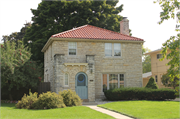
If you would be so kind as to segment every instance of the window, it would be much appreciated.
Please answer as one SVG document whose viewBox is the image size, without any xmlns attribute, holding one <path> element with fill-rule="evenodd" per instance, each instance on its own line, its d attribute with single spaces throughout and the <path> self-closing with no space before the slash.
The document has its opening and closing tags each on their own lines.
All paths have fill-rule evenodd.
<svg viewBox="0 0 180 119">
<path fill-rule="evenodd" d="M 76 42 L 68 42 L 69 55 L 76 55 Z"/>
<path fill-rule="evenodd" d="M 159 76 L 155 75 L 155 81 L 158 82 L 158 77 Z"/>
<path fill-rule="evenodd" d="M 105 56 L 121 56 L 121 44 L 119 43 L 105 43 Z"/>
<path fill-rule="evenodd" d="M 103 92 L 106 90 L 111 89 L 124 87 L 124 74 L 103 74 L 102 79 L 103 77 Z"/>
<path fill-rule="evenodd" d="M 157 59 L 158 59 L 162 58 L 162 54 L 157 54 Z"/>
<path fill-rule="evenodd" d="M 68 74 L 66 73 L 65 75 L 64 86 L 68 86 Z"/>
<path fill-rule="evenodd" d="M 105 56 L 112 56 L 112 44 L 110 43 L 105 43 Z"/>
<path fill-rule="evenodd" d="M 121 56 L 121 44 L 119 43 L 114 43 L 114 56 Z"/>
</svg>

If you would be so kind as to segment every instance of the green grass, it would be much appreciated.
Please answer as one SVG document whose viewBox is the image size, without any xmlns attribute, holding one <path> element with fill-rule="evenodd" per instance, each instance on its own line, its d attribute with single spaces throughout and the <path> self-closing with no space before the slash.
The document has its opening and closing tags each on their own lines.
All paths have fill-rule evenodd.
<svg viewBox="0 0 180 119">
<path fill-rule="evenodd" d="M 108 115 L 96 111 L 84 106 L 71 107 L 61 108 L 52 109 L 42 110 L 35 110 L 21 109 L 17 109 L 15 106 L 15 104 L 1 104 L 0 110 L 1 108 L 0 118 L 3 119 L 9 119 L 13 118 L 13 119 L 17 118 L 18 119 L 23 118 L 23 119 L 27 118 L 34 119 L 51 119 L 51 118 L 55 119 L 69 118 L 82 119 L 89 118 L 94 119 L 98 118 L 105 119 L 114 119 L 114 118 Z"/>
<path fill-rule="evenodd" d="M 146 119 L 165 119 L 170 118 L 170 119 L 174 118 L 178 118 L 180 117 L 179 113 L 180 114 L 179 108 L 180 104 L 179 102 L 167 101 L 118 101 L 120 102 L 105 103 L 107 104 L 97 105 L 100 107 L 107 108 L 105 109 L 113 110 L 122 114 L 128 115 L 135 118 Z"/>
</svg>

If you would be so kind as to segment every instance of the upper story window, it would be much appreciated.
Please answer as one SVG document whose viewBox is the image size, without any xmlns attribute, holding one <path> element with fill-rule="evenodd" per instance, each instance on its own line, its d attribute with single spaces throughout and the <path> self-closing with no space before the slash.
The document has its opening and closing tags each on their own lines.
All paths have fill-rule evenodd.
<svg viewBox="0 0 180 119">
<path fill-rule="evenodd" d="M 162 58 L 162 54 L 157 54 L 157 59 L 158 59 Z"/>
<path fill-rule="evenodd" d="M 110 43 L 105 43 L 105 56 L 112 56 L 112 44 Z"/>
<path fill-rule="evenodd" d="M 121 56 L 121 44 L 119 43 L 105 43 L 105 56 Z"/>
<path fill-rule="evenodd" d="M 114 43 L 114 56 L 121 56 L 121 44 L 119 43 Z"/>
<path fill-rule="evenodd" d="M 77 43 L 75 42 L 68 42 L 68 49 L 69 55 L 76 55 L 77 51 Z"/>
</svg>

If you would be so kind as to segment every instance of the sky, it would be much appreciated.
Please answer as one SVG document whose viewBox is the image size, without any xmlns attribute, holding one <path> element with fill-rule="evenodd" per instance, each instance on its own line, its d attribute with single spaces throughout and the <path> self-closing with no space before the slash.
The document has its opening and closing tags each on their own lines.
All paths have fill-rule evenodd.
<svg viewBox="0 0 180 119">
<path fill-rule="evenodd" d="M 161 48 L 163 43 L 167 40 L 172 36 L 177 34 L 177 32 L 175 32 L 176 20 L 170 19 L 164 22 L 160 25 L 159 26 L 158 21 L 160 21 L 160 16 L 161 8 L 158 3 L 154 4 L 153 1 L 155 0 L 119 0 L 118 6 L 122 4 L 124 5 L 123 10 L 119 15 L 124 16 L 122 17 L 127 17 L 129 21 L 129 27 L 131 30 L 132 36 L 144 39 L 144 41 L 145 41 L 143 45 L 148 48 L 152 51 Z M 25 23 L 31 21 L 31 18 L 33 15 L 30 10 L 32 7 L 32 9 L 36 9 L 41 1 L 42 0 L 0 0 L 0 38 L 1 40 L 3 35 L 9 35 L 13 32 L 19 32 L 22 27 L 23 27 Z"/>
</svg>

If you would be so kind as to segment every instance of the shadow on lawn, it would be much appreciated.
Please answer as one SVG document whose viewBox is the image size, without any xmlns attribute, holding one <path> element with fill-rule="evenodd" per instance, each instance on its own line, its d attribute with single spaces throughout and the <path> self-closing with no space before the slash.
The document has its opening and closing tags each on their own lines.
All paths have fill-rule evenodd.
<svg viewBox="0 0 180 119">
<path fill-rule="evenodd" d="M 1 103 L 1 107 L 8 107 L 12 109 L 20 109 L 15 107 L 16 104 L 13 103 Z M 41 111 L 41 110 L 50 110 L 50 109 L 25 109 L 30 111 Z M 60 108 L 53 108 L 53 109 L 60 109 Z M 62 109 L 62 108 L 61 108 Z"/>
</svg>

